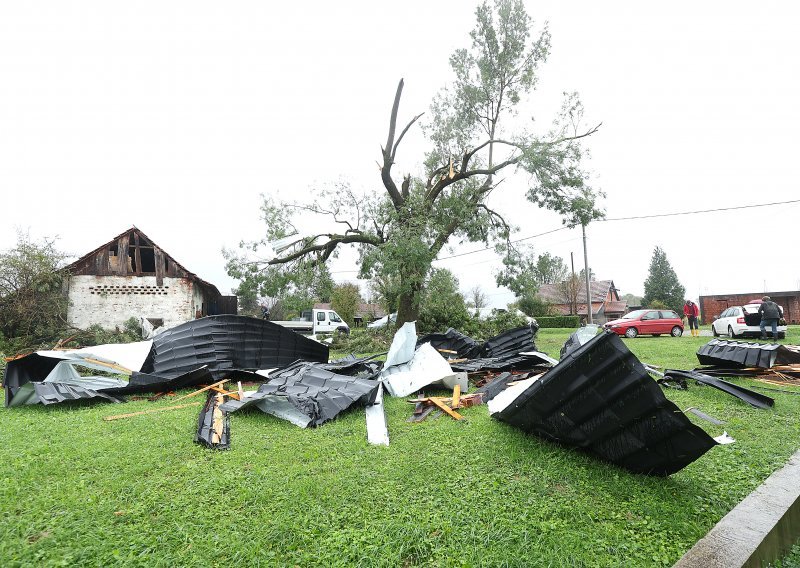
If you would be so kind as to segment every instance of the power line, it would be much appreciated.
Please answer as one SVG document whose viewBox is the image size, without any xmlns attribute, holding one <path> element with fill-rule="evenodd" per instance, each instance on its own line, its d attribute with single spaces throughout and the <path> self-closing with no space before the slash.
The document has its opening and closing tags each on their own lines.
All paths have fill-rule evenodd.
<svg viewBox="0 0 800 568">
<path fill-rule="evenodd" d="M 613 218 L 599 219 L 593 222 L 601 222 L 622 221 L 655 218 L 688 215 L 755 208 L 796 203 L 800 203 L 800 199 L 777 202 L 727 207 L 693 211 L 678 212 L 658 214 Z M 563 230 L 571 228 L 567 226 L 563 226 L 558 228 L 521 238 L 510 241 L 512 243 L 517 243 L 536 238 Z M 434 261 L 438 261 L 451 259 L 469 255 L 493 249 L 495 247 L 486 247 L 435 259 Z M 350 271 L 337 271 L 331 273 L 357 272 L 357 270 Z"/>
<path fill-rule="evenodd" d="M 689 215 L 724 211 L 746 209 L 788 204 L 796 203 L 800 203 L 800 199 L 777 202 L 738 206 L 692 211 L 676 212 L 670 213 L 636 216 L 613 218 L 599 219 L 594 222 L 633 220 L 674 216 Z M 552 230 L 510 241 L 512 243 L 516 243 L 535 238 L 566 229 L 571 228 L 567 226 L 563 226 Z M 445 260 L 477 253 L 492 249 L 494 247 L 485 247 L 483 248 L 436 259 L 437 260 Z"/>
<path fill-rule="evenodd" d="M 549 234 L 569 228 L 565 226 L 550 230 L 545 232 L 514 240 L 510 241 L 510 243 L 516 243 L 535 238 Z M 486 247 L 474 250 L 449 256 L 436 259 L 434 260 L 445 260 L 455 258 L 489 250 L 493 249 L 495 247 Z"/>
<path fill-rule="evenodd" d="M 763 207 L 795 203 L 800 202 L 800 199 L 779 202 L 756 204 L 701 210 L 647 215 L 613 218 L 600 219 L 595 222 L 632 220 L 641 219 L 687 215 L 715 212 L 736 210 Z"/>
</svg>

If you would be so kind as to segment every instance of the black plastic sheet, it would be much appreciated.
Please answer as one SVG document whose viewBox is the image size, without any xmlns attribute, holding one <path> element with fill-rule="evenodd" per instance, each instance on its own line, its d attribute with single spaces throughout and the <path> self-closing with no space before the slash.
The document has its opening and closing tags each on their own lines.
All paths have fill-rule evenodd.
<svg viewBox="0 0 800 568">
<path fill-rule="evenodd" d="M 717 443 L 708 434 L 690 421 L 673 403 L 667 400 L 655 381 L 650 378 L 641 362 L 633 355 L 615 334 L 607 332 L 597 336 L 569 354 L 494 416 L 527 432 L 534 433 L 566 445 L 582 449 L 636 473 L 665 476 L 680 470 L 700 457 Z"/>
</svg>

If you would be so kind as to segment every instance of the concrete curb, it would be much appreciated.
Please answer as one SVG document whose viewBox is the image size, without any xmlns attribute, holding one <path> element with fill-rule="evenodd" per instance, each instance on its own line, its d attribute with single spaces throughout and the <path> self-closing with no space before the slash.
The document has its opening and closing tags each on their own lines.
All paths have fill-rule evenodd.
<svg viewBox="0 0 800 568">
<path fill-rule="evenodd" d="M 707 568 L 760 567 L 784 556 L 800 536 L 800 449 L 792 456 L 784 467 L 771 475 L 765 482 L 749 495 L 731 511 L 702 539 L 675 564 L 673 568 L 686 568 L 702 566 Z"/>
</svg>

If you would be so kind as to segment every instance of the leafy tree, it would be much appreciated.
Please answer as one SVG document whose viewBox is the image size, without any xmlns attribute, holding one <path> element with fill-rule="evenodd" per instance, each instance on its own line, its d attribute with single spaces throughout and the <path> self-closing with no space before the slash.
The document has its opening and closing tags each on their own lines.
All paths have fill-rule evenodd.
<svg viewBox="0 0 800 568">
<path fill-rule="evenodd" d="M 569 315 L 574 315 L 578 313 L 578 299 L 581 288 L 585 286 L 584 280 L 574 274 L 570 274 L 567 278 L 557 284 L 556 288 L 562 302 L 563 303 L 568 305 L 570 309 Z"/>
<path fill-rule="evenodd" d="M 621 299 L 626 302 L 628 306 L 639 306 L 643 305 L 643 301 L 642 297 L 637 296 L 631 293 L 623 295 Z"/>
<path fill-rule="evenodd" d="M 526 315 L 533 317 L 549 316 L 554 315 L 553 305 L 543 299 L 535 294 L 534 296 L 520 298 L 515 304 L 516 307 Z"/>
<path fill-rule="evenodd" d="M 51 342 L 61 337 L 68 328 L 66 317 L 68 302 L 63 290 L 64 275 L 61 271 L 67 256 L 57 248 L 54 240 L 46 238 L 36 243 L 26 234 L 18 233 L 16 246 L 0 254 L 0 334 L 8 339 L 16 338 L 15 346 L 24 347 L 33 347 L 43 343 Z"/>
<path fill-rule="evenodd" d="M 520 103 L 535 86 L 539 65 L 545 62 L 550 49 L 550 34 L 546 28 L 537 36 L 531 36 L 532 23 L 521 0 L 496 0 L 492 6 L 486 1 L 476 9 L 476 25 L 471 34 L 471 47 L 457 50 L 449 59 L 456 80 L 434 99 L 425 132 L 431 144 L 424 163 L 424 177 L 405 176 L 399 184 L 392 171 L 402 139 L 422 115 L 413 116 L 404 128 L 398 130 L 398 114 L 404 83 L 399 81 L 391 111 L 389 129 L 379 165 L 384 192 L 358 196 L 347 184 L 317 191 L 309 203 L 278 203 L 265 197 L 261 213 L 268 227 L 265 241 L 242 246 L 256 254 L 260 245 L 297 233 L 296 241 L 267 260 L 228 257 L 230 275 L 267 273 L 266 281 L 279 281 L 327 261 L 342 245 L 356 245 L 360 251 L 360 277 L 369 278 L 381 272 L 398 275 L 398 325 L 418 318 L 421 294 L 433 261 L 450 240 L 492 242 L 505 251 L 513 230 L 501 213 L 490 206 L 488 199 L 498 186 L 498 173 L 522 168 L 531 180 L 526 196 L 532 203 L 560 213 L 567 224 L 585 223 L 603 214 L 593 205 L 599 194 L 586 185 L 587 176 L 581 167 L 582 141 L 598 129 L 582 127 L 583 108 L 576 94 L 568 95 L 552 128 L 544 134 L 510 127 L 530 123 L 515 116 Z M 314 224 L 325 229 L 304 237 L 292 225 L 292 214 L 300 212 L 305 218 L 320 217 L 329 221 Z"/>
<path fill-rule="evenodd" d="M 653 303 L 657 301 L 667 307 L 680 313 L 684 303 L 685 289 L 680 283 L 676 274 L 670 264 L 664 251 L 659 247 L 655 247 L 649 269 L 649 274 L 644 283 L 644 291 L 643 304 L 648 307 L 653 307 Z"/>
<path fill-rule="evenodd" d="M 447 269 L 433 268 L 424 288 L 417 327 L 422 333 L 443 331 L 450 327 L 461 328 L 469 318 L 468 312 L 464 299 L 459 290 L 459 284 L 457 278 Z"/>
<path fill-rule="evenodd" d="M 388 273 L 375 273 L 370 282 L 370 288 L 375 297 L 375 301 L 383 308 L 386 314 L 394 313 L 397 311 L 400 288 L 400 280 L 397 275 Z"/>
<path fill-rule="evenodd" d="M 331 298 L 331 306 L 350 326 L 354 326 L 354 317 L 362 300 L 359 287 L 356 284 L 347 282 L 334 287 Z"/>
</svg>

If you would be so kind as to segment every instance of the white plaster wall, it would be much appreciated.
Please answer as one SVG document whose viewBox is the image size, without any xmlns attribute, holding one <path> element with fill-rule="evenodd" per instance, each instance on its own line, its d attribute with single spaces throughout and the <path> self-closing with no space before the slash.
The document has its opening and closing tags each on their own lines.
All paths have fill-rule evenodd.
<svg viewBox="0 0 800 568">
<path fill-rule="evenodd" d="M 157 286 L 155 276 L 102 276 L 80 275 L 70 277 L 68 296 L 70 303 L 68 310 L 68 322 L 73 326 L 83 329 L 97 323 L 107 330 L 121 327 L 130 317 L 163 318 L 165 327 L 169 328 L 194 318 L 193 299 L 193 286 L 191 280 L 178 278 L 163 278 L 163 286 Z"/>
</svg>

